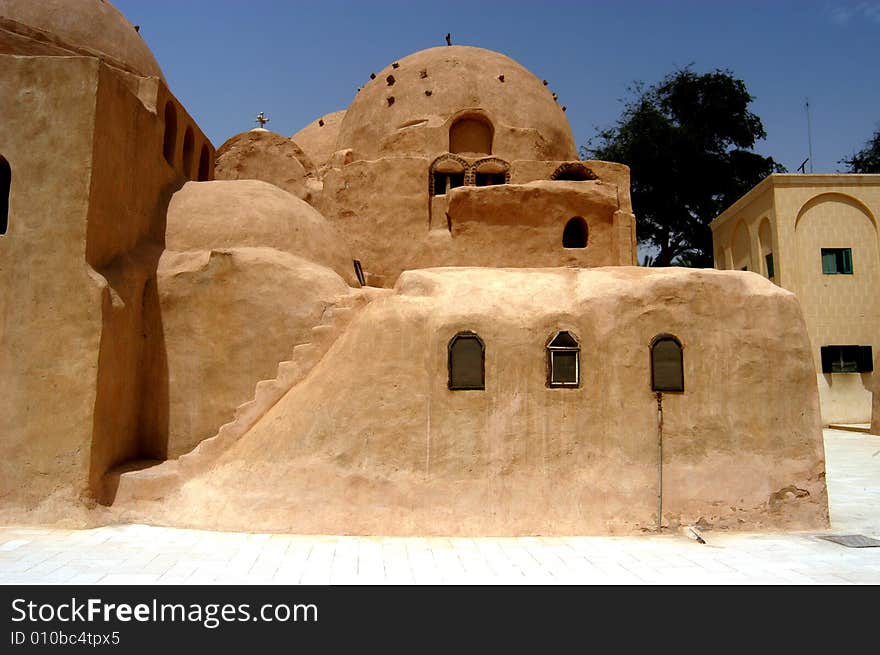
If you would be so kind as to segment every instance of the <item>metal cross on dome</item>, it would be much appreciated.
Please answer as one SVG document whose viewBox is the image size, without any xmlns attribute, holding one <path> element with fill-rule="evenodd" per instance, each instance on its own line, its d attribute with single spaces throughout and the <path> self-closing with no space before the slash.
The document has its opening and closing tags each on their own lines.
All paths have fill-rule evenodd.
<svg viewBox="0 0 880 655">
<path fill-rule="evenodd" d="M 265 124 L 270 121 L 270 118 L 264 115 L 262 111 L 256 116 L 255 120 L 259 125 L 260 128 L 264 128 Z"/>
</svg>

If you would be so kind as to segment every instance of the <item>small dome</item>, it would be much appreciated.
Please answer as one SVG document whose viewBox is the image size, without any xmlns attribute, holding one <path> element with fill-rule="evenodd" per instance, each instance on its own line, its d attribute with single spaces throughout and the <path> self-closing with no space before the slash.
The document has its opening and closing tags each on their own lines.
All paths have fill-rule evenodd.
<svg viewBox="0 0 880 655">
<path fill-rule="evenodd" d="M 256 179 L 271 183 L 303 199 L 308 198 L 307 177 L 316 171 L 310 159 L 296 143 L 278 134 L 263 128 L 255 128 L 231 137 L 216 152 L 215 179 L 226 180 Z"/>
<path fill-rule="evenodd" d="M 336 145 L 341 124 L 346 113 L 345 109 L 322 116 L 311 123 L 292 136 L 291 140 L 297 143 L 309 156 L 318 168 L 326 164 L 336 150 Z"/>
<path fill-rule="evenodd" d="M 110 65 L 143 76 L 164 78 L 160 68 L 144 40 L 132 24 L 111 3 L 104 0 L 0 0 L 0 53 L 10 54 L 64 56 L 79 55 L 100 57 Z"/>
<path fill-rule="evenodd" d="M 355 159 L 372 159 L 384 156 L 433 156 L 456 149 L 450 146 L 451 127 L 459 120 L 463 123 L 462 142 L 468 145 L 479 142 L 480 122 L 490 130 L 491 154 L 507 159 L 556 160 L 577 160 L 576 148 L 568 121 L 547 86 L 521 65 L 503 54 L 480 48 L 464 46 L 441 46 L 412 54 L 392 64 L 377 74 L 358 92 L 341 125 L 336 149 L 352 149 Z"/>
<path fill-rule="evenodd" d="M 275 186 L 258 180 L 189 182 L 172 196 L 167 213 L 166 249 L 178 251 L 223 249 L 250 247 L 269 247 L 321 264 L 334 270 L 350 283 L 354 281 L 351 255 L 336 231 L 319 212 L 302 200 Z"/>
</svg>

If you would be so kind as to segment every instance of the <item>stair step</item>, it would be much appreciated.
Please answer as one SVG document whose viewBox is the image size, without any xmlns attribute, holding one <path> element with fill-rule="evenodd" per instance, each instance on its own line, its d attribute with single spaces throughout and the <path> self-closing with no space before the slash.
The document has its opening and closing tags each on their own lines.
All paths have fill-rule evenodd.
<svg viewBox="0 0 880 655">
<path fill-rule="evenodd" d="M 311 327 L 312 343 L 324 345 L 325 344 L 332 340 L 337 331 L 335 326 L 325 324 L 323 325 L 318 325 L 312 328 Z"/>
</svg>

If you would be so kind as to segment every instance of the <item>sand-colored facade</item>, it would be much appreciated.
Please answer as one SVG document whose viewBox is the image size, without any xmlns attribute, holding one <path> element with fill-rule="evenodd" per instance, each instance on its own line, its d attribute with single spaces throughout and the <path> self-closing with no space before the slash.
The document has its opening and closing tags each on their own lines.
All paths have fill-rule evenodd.
<svg viewBox="0 0 880 655">
<path fill-rule="evenodd" d="M 824 174 L 774 174 L 764 180 L 712 222 L 716 267 L 723 270 L 749 270 L 769 278 L 768 261 L 773 268 L 772 281 L 796 294 L 801 302 L 812 344 L 812 354 L 817 374 L 824 423 L 869 423 L 872 415 L 872 390 L 877 372 L 871 363 L 880 349 L 880 244 L 877 221 L 880 210 L 880 175 Z M 870 346 L 870 353 L 853 372 L 823 372 L 822 349 L 829 346 Z M 850 264 L 838 271 L 836 266 L 823 265 L 823 248 L 827 258 L 831 251 L 849 250 Z"/>
<path fill-rule="evenodd" d="M 324 115 L 289 139 L 263 129 L 232 136 L 217 152 L 169 90 L 137 31 L 111 6 L 54 0 L 42 14 L 23 0 L 3 0 L 0 5 L 0 190 L 7 200 L 0 238 L 0 369 L 5 412 L 0 421 L 0 517 L 2 521 L 86 525 L 123 520 L 218 528 L 373 534 L 577 534 L 656 530 L 659 490 L 664 527 L 688 523 L 737 528 L 826 526 L 827 512 L 818 396 L 806 327 L 796 296 L 754 275 L 740 272 L 638 269 L 628 167 L 610 162 L 579 161 L 565 113 L 539 78 L 503 54 L 465 46 L 433 48 L 399 59 L 372 76 L 346 110 Z M 659 454 L 657 398 L 651 386 L 666 375 L 684 379 L 684 389 L 662 394 L 664 450 Z M 658 342 L 674 355 L 661 360 Z"/>
</svg>

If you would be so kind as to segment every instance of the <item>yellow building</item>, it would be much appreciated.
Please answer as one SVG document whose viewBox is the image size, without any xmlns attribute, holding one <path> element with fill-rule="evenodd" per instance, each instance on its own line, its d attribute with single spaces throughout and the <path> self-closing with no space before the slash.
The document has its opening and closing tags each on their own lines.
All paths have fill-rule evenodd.
<svg viewBox="0 0 880 655">
<path fill-rule="evenodd" d="M 832 174 L 772 174 L 757 185 L 711 222 L 716 268 L 753 271 L 794 292 L 801 302 L 812 345 L 824 423 L 863 423 L 871 421 L 873 358 L 880 349 L 880 252 L 877 217 L 880 212 L 880 175 Z"/>
</svg>

